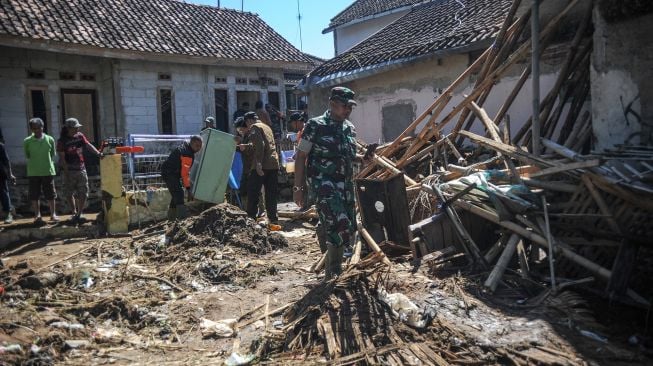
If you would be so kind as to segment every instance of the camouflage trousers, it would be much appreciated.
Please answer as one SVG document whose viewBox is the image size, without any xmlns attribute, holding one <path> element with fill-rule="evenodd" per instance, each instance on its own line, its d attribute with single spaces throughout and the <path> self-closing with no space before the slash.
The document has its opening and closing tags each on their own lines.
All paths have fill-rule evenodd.
<svg viewBox="0 0 653 366">
<path fill-rule="evenodd" d="M 347 190 L 337 189 L 331 184 L 324 184 L 318 185 L 312 184 L 311 188 L 315 194 L 315 203 L 324 240 L 328 246 L 340 247 L 351 245 L 355 228 L 355 205 L 353 193 L 353 189 Z"/>
</svg>

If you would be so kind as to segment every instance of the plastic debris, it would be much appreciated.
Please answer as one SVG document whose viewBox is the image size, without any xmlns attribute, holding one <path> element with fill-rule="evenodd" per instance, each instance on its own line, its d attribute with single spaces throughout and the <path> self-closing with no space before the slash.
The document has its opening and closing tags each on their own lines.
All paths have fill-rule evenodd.
<svg viewBox="0 0 653 366">
<path fill-rule="evenodd" d="M 58 321 L 50 324 L 50 327 L 62 329 L 75 330 L 79 330 L 84 329 L 84 325 L 83 324 L 75 323 L 71 323 L 63 321 Z"/>
<path fill-rule="evenodd" d="M 261 320 L 254 322 L 253 325 L 254 329 L 259 329 L 265 327 L 265 323 Z"/>
<path fill-rule="evenodd" d="M 433 308 L 429 308 L 428 311 L 423 311 L 416 305 L 405 295 L 401 293 L 388 293 L 383 289 L 381 289 L 378 296 L 379 300 L 383 302 L 391 308 L 395 316 L 399 317 L 401 321 L 415 328 L 423 328 L 428 325 L 435 314 Z"/>
<path fill-rule="evenodd" d="M 225 359 L 225 365 L 228 366 L 238 366 L 247 365 L 251 363 L 255 358 L 255 355 L 251 354 L 245 355 L 241 355 L 235 352 L 234 351 L 226 361 Z"/>
<path fill-rule="evenodd" d="M 608 344 L 608 340 L 607 337 L 600 335 L 590 331 L 584 330 L 580 330 L 580 333 L 584 336 L 602 343 Z"/>
<path fill-rule="evenodd" d="M 21 353 L 22 351 L 22 347 L 18 344 L 12 344 L 10 345 L 4 346 L 0 346 L 0 354 L 7 353 Z"/>
<path fill-rule="evenodd" d="M 91 343 L 87 340 L 66 340 L 64 343 L 64 347 L 67 349 L 80 349 L 88 347 Z"/>
<path fill-rule="evenodd" d="M 200 323 L 200 327 L 203 337 L 213 337 L 228 338 L 234 336 L 236 333 L 235 327 L 237 323 L 237 319 L 224 319 L 216 322 L 208 319 L 202 318 Z"/>
</svg>

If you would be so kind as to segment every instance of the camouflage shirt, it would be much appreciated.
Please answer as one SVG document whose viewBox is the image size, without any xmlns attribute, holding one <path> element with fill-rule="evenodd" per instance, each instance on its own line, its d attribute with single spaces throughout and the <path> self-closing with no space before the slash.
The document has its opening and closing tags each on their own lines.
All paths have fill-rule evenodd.
<svg viewBox="0 0 653 366">
<path fill-rule="evenodd" d="M 354 125 L 347 120 L 338 123 L 330 118 L 330 112 L 328 111 L 321 116 L 310 119 L 306 124 L 302 133 L 302 139 L 311 143 L 311 148 L 308 157 L 306 174 L 312 189 L 308 190 L 311 194 L 320 195 L 320 189 L 324 182 L 330 182 L 337 192 L 341 193 L 345 201 L 353 204 L 354 200 L 353 185 L 353 164 L 356 154 L 355 140 L 356 134 Z"/>
</svg>

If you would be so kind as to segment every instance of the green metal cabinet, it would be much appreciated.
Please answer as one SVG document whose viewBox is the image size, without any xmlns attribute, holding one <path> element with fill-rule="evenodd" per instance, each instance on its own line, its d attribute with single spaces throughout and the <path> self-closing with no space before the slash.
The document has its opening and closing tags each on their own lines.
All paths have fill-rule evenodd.
<svg viewBox="0 0 653 366">
<path fill-rule="evenodd" d="M 216 203 L 222 203 L 225 199 L 225 193 L 234 156 L 236 147 L 235 136 L 213 129 L 205 129 L 200 134 L 203 141 L 203 148 L 197 155 L 191 170 L 192 192 L 195 198 L 202 201 Z"/>
</svg>

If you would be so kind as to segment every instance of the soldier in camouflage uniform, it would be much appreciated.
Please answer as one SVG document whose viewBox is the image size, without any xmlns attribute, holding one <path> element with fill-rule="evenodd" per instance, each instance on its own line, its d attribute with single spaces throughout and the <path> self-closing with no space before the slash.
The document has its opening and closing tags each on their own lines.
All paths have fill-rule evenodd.
<svg viewBox="0 0 653 366">
<path fill-rule="evenodd" d="M 307 189 L 304 185 L 304 176 L 308 178 L 310 200 L 316 203 L 322 234 L 318 233 L 318 240 L 323 251 L 326 247 L 327 256 L 325 270 L 327 280 L 342 273 L 341 264 L 344 247 L 351 245 L 354 237 L 356 221 L 355 216 L 355 201 L 353 181 L 353 163 L 356 158 L 355 129 L 352 123 L 347 119 L 356 103 L 354 99 L 355 93 L 348 88 L 337 87 L 332 89 L 328 111 L 321 116 L 310 119 L 305 125 L 299 145 L 295 163 L 295 183 L 293 194 L 295 203 L 302 207 Z"/>
</svg>

